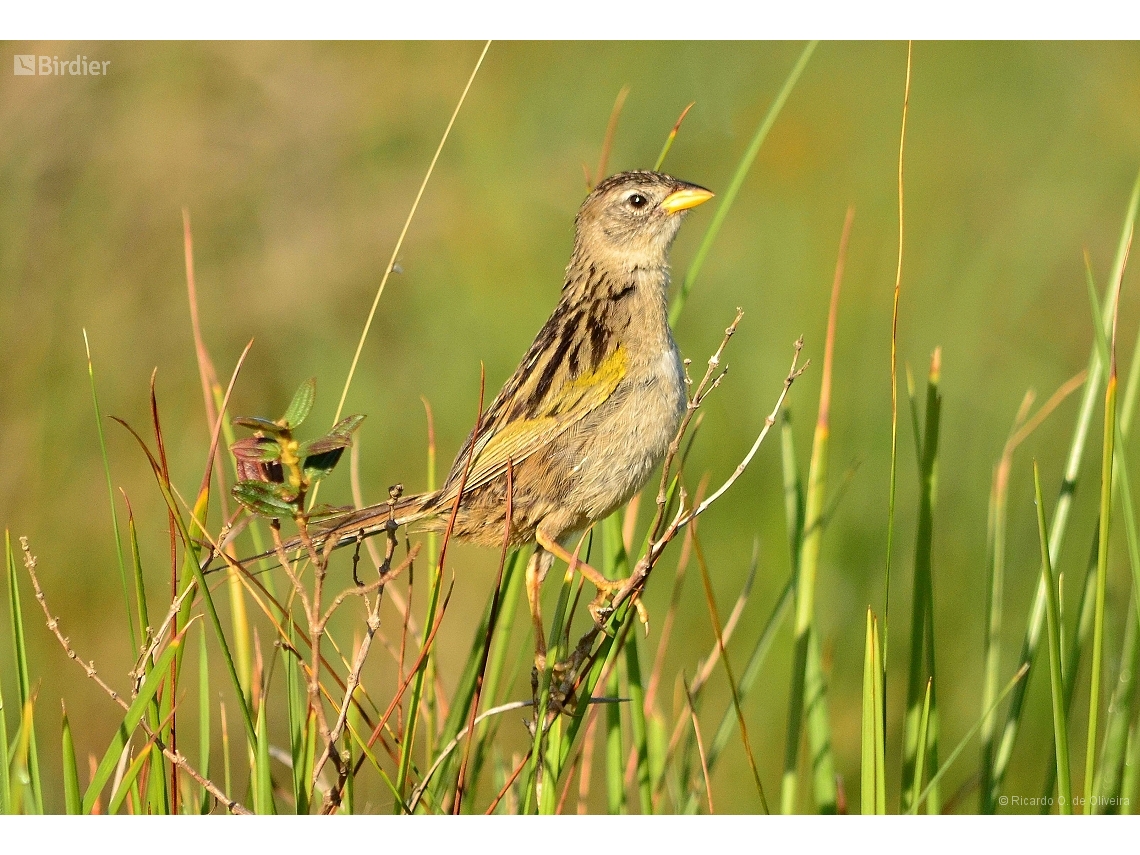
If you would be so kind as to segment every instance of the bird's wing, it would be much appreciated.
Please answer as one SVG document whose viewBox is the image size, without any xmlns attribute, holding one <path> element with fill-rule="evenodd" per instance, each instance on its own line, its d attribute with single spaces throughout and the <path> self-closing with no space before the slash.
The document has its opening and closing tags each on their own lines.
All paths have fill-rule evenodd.
<svg viewBox="0 0 1140 855">
<path fill-rule="evenodd" d="M 623 348 L 618 346 L 598 364 L 596 369 L 573 378 L 563 375 L 560 383 L 555 380 L 525 416 L 512 417 L 513 410 L 509 407 L 497 407 L 498 399 L 487 411 L 496 421 L 481 425 L 474 442 L 474 453 L 464 488 L 465 492 L 490 482 L 506 472 L 508 459 L 515 467 L 532 454 L 540 450 L 608 400 L 626 374 L 627 357 Z M 452 499 L 458 490 L 458 482 L 471 448 L 470 439 L 456 459 L 445 496 Z M 509 384 L 504 390 L 523 388 L 530 384 Z"/>
</svg>

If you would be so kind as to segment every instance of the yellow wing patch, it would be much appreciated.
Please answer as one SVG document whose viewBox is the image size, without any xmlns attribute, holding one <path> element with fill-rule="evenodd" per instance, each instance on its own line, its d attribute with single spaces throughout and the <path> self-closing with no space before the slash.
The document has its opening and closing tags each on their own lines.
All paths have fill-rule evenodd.
<svg viewBox="0 0 1140 855">
<path fill-rule="evenodd" d="M 551 442 L 563 432 L 606 401 L 612 394 L 626 374 L 628 360 L 624 348 L 619 346 L 605 358 L 595 371 L 578 377 L 550 393 L 543 413 L 535 418 L 516 420 L 489 434 L 476 450 L 464 491 L 487 483 L 506 472 L 508 458 L 514 466 Z"/>
</svg>

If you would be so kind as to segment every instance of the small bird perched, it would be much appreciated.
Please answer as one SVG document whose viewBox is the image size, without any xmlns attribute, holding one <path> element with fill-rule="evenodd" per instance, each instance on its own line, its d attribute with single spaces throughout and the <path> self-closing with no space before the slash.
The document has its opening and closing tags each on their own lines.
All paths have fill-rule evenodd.
<svg viewBox="0 0 1140 855">
<path fill-rule="evenodd" d="M 453 534 L 463 540 L 496 548 L 504 543 L 509 465 L 512 485 L 509 544 L 538 544 L 526 572 L 527 591 L 536 634 L 536 661 L 545 660 L 545 643 L 539 605 L 539 587 L 555 557 L 572 560 L 562 541 L 621 507 L 640 489 L 663 459 L 688 403 L 682 362 L 667 319 L 668 253 L 686 211 L 713 197 L 707 189 L 652 171 L 629 171 L 606 178 L 588 195 L 577 214 L 574 244 L 560 300 L 519 365 L 481 417 L 457 455 L 440 490 L 367 507 L 324 522 L 310 534 L 317 548 L 334 539 L 339 547 L 399 525 L 417 523 L 429 530 L 443 530 L 462 488 Z M 580 561 L 577 566 L 600 590 L 591 612 L 621 583 L 609 580 Z"/>
</svg>

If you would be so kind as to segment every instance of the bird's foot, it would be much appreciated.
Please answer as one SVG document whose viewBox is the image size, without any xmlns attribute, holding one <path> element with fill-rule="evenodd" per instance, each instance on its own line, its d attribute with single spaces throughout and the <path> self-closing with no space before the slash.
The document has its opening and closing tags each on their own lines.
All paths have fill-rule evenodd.
<svg viewBox="0 0 1140 855">
<path fill-rule="evenodd" d="M 598 596 L 588 605 L 588 610 L 596 625 L 600 630 L 609 634 L 607 623 L 614 610 L 612 600 L 615 594 L 623 588 L 627 580 L 601 580 L 602 584 L 597 580 L 590 579 L 599 587 Z M 632 604 L 636 611 L 647 637 L 649 632 L 649 617 L 648 612 L 642 601 L 639 593 L 634 593 L 631 598 Z"/>
</svg>

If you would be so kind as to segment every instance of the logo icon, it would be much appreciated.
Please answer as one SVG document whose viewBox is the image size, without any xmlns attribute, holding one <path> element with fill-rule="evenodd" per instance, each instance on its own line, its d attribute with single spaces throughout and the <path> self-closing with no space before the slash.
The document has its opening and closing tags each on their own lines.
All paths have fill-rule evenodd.
<svg viewBox="0 0 1140 855">
<path fill-rule="evenodd" d="M 13 56 L 14 62 L 14 75 L 36 75 L 36 55 L 25 55 L 17 54 Z"/>
</svg>

